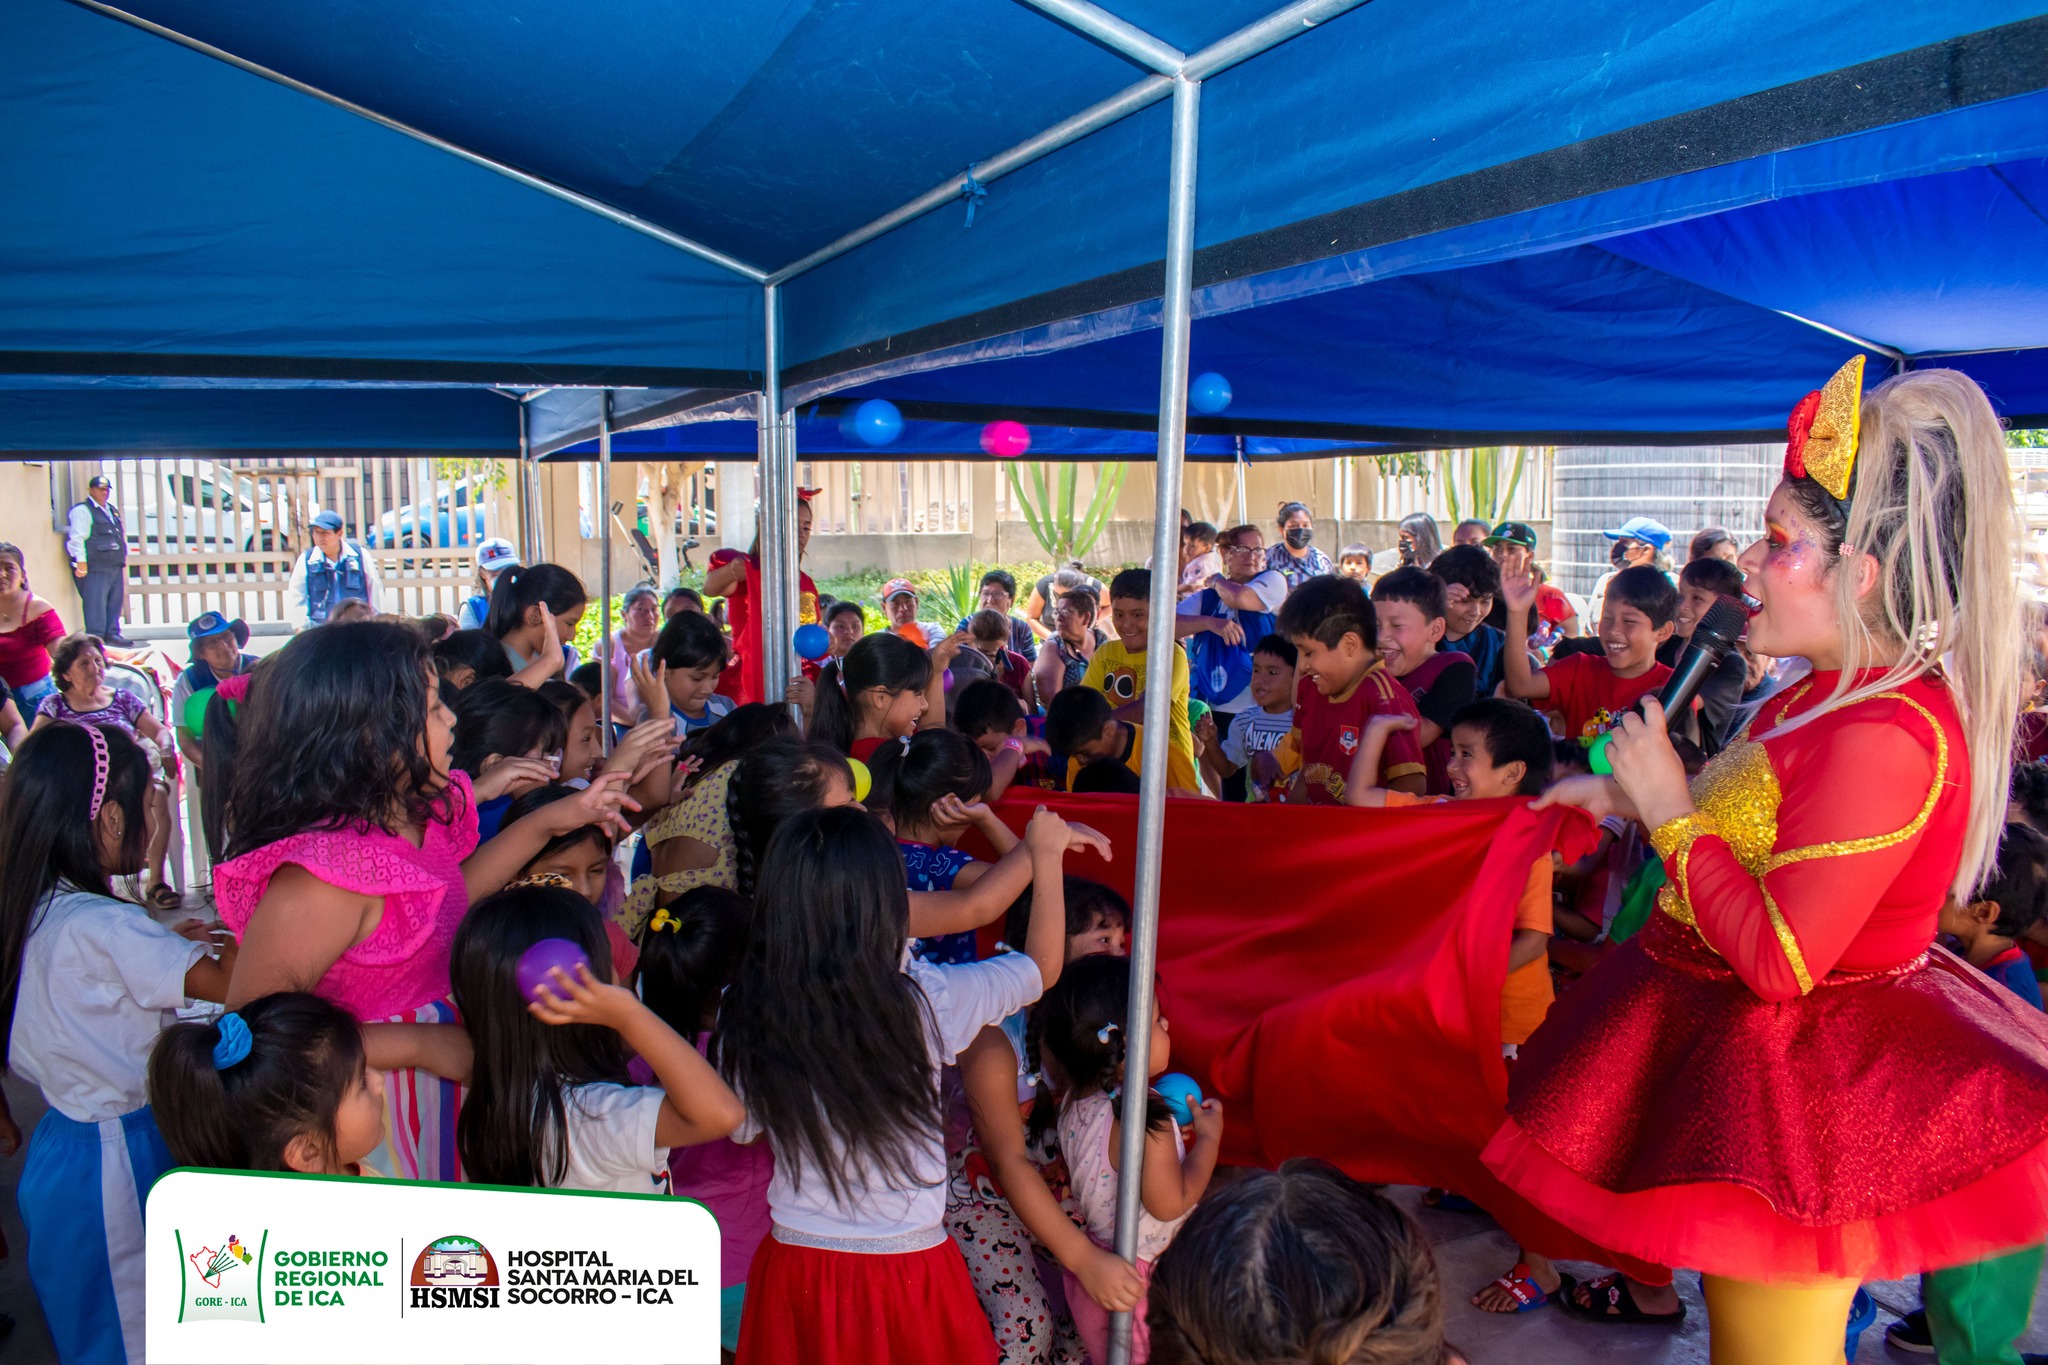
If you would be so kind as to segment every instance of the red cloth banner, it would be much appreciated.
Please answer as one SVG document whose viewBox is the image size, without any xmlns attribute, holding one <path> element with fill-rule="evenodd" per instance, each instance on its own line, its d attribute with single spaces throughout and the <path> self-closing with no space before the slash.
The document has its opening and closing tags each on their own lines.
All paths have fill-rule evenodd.
<svg viewBox="0 0 2048 1365">
<path fill-rule="evenodd" d="M 1270 1167 L 1294 1155 L 1325 1158 L 1363 1181 L 1445 1186 L 1473 1198 L 1525 1245 L 1544 1254 L 1614 1264 L 1653 1282 L 1665 1278 L 1656 1268 L 1616 1257 L 1559 1227 L 1502 1186 L 1478 1157 L 1505 1118 L 1506 1074 L 1500 1043 L 1500 1002 L 1516 907 L 1533 864 L 1558 847 L 1575 857 L 1591 844 L 1592 824 L 1576 811 L 1535 811 L 1521 800 L 1453 802 L 1399 810 L 1227 804 L 1170 798 L 1167 805 L 1158 942 L 1159 995 L 1172 1037 L 1172 1069 L 1192 1075 L 1227 1105 L 1224 1161 Z M 1078 796 L 1018 790 L 998 805 L 1003 819 L 1019 830 L 1039 803 L 1104 832 L 1115 848 L 1111 864 L 1090 854 L 1069 858 L 1069 871 L 1132 893 L 1138 803 L 1130 796 Z"/>
</svg>

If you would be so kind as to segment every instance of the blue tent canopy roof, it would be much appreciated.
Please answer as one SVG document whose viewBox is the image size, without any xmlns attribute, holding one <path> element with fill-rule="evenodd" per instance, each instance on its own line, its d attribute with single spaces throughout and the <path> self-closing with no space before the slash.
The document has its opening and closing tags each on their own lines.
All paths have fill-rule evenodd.
<svg viewBox="0 0 2048 1365">
<path fill-rule="evenodd" d="M 1727 0 L 1664 6 L 1543 0 L 1473 25 L 1452 6 L 1375 0 L 1204 83 L 1194 364 L 1229 374 L 1238 399 L 1193 432 L 1315 449 L 1511 440 L 1674 441 L 1775 431 L 1792 399 L 1863 341 L 1880 371 L 1898 350 L 1979 375 L 2009 418 L 2047 422 L 2048 4 L 2016 0 L 1882 7 Z M 558 389 L 532 406 L 539 443 L 552 449 L 588 433 L 595 396 L 559 386 L 616 386 L 625 421 L 664 420 L 761 385 L 761 290 L 697 256 L 114 18 L 101 0 L 0 0 L 9 43 L 0 53 L 0 183 L 32 187 L 0 208 L 0 449 L 315 448 L 509 450 L 518 410 L 485 387 Z M 1012 0 L 961 0 L 938 16 L 914 0 L 749 0 L 681 11 L 618 0 L 316 6 L 309 0 L 133 0 L 136 15 L 626 212 L 770 270 L 1144 76 L 1137 66 Z M 995 181 L 973 211 L 955 200 L 785 286 L 789 401 L 892 396 L 935 450 L 1000 414 L 1046 428 L 1045 450 L 1116 455 L 1154 416 L 1166 108 L 1158 104 Z M 1111 0 L 1120 16 L 1191 52 L 1263 16 L 1270 0 Z M 7 374 L 128 376 L 121 391 L 9 382 Z"/>
</svg>

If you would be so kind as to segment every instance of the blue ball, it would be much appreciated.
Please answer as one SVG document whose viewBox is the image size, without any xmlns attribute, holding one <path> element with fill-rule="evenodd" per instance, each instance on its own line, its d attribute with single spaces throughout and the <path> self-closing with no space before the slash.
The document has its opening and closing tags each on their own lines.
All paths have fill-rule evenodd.
<svg viewBox="0 0 2048 1365">
<path fill-rule="evenodd" d="M 1197 1081 L 1183 1073 L 1167 1073 L 1154 1081 L 1151 1088 L 1165 1103 L 1179 1125 L 1186 1126 L 1192 1123 L 1196 1109 L 1202 1102 L 1203 1096 Z"/>
<path fill-rule="evenodd" d="M 871 446 L 888 445 L 900 435 L 904 424 L 900 412 L 894 404 L 885 399 L 869 399 L 860 403 L 848 411 L 842 419 L 841 430 L 846 439 Z"/>
<path fill-rule="evenodd" d="M 830 637 L 825 627 L 814 623 L 805 623 L 795 630 L 793 640 L 795 649 L 800 658 L 814 661 L 826 657 L 830 648 Z"/>
<path fill-rule="evenodd" d="M 1189 398 L 1190 405 L 1201 413 L 1211 415 L 1224 411 L 1232 402 L 1233 392 L 1227 379 L 1218 372 L 1205 372 L 1194 379 L 1190 385 Z"/>
</svg>

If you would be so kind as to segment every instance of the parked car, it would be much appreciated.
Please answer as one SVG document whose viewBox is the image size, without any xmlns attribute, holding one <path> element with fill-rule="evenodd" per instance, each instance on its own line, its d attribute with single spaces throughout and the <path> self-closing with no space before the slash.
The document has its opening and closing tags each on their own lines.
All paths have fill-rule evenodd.
<svg viewBox="0 0 2048 1365">
<path fill-rule="evenodd" d="M 122 509 L 131 540 L 139 551 L 153 551 L 160 546 L 192 549 L 240 546 L 243 550 L 274 550 L 291 548 L 290 518 L 280 518 L 270 488 L 205 459 L 129 459 L 109 461 L 104 465 L 115 482 L 114 496 Z"/>
<path fill-rule="evenodd" d="M 461 483 L 438 494 L 430 513 L 422 504 L 408 504 L 379 516 L 370 544 L 374 548 L 384 549 L 426 546 L 470 546 L 490 536 L 485 490 L 474 481 Z"/>
</svg>

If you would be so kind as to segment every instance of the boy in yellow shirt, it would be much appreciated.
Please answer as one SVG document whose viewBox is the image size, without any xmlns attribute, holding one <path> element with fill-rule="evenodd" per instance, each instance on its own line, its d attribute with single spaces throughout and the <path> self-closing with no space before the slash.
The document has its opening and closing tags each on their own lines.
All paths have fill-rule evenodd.
<svg viewBox="0 0 2048 1365">
<path fill-rule="evenodd" d="M 1081 683 L 1108 698 L 1116 719 L 1134 726 L 1142 724 L 1148 676 L 1149 597 L 1152 579 L 1151 570 L 1138 568 L 1123 570 L 1112 579 L 1109 589 L 1112 623 L 1117 638 L 1098 645 Z M 1172 648 L 1170 749 L 1176 774 L 1184 770 L 1190 780 L 1183 784 L 1194 789 L 1195 754 L 1189 718 L 1189 669 L 1186 655 L 1176 643 Z M 1177 774 L 1172 785 L 1183 785 Z"/>
</svg>

